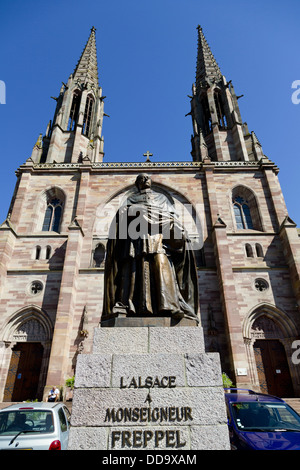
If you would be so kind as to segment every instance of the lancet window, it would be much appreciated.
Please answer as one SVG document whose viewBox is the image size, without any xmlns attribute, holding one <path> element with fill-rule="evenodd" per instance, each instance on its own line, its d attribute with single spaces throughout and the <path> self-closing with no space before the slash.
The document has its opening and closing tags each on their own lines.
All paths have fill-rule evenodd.
<svg viewBox="0 0 300 470">
<path fill-rule="evenodd" d="M 62 203 L 59 199 L 55 198 L 54 198 L 49 201 L 49 202 L 46 209 L 45 214 L 42 230 L 43 231 L 50 231 L 59 232 L 62 213 Z"/>
<path fill-rule="evenodd" d="M 224 130 L 227 126 L 227 122 L 223 104 L 221 94 L 217 91 L 215 91 L 214 94 L 214 98 L 215 104 L 218 120 L 219 127 Z"/>
<path fill-rule="evenodd" d="M 212 123 L 211 116 L 209 108 L 209 104 L 208 99 L 206 94 L 203 94 L 200 100 L 203 114 L 203 120 L 204 130 L 204 134 L 207 135 L 212 129 Z"/>
<path fill-rule="evenodd" d="M 256 253 L 257 257 L 263 258 L 264 256 L 262 246 L 260 244 L 256 243 L 255 247 L 256 249 Z"/>
<path fill-rule="evenodd" d="M 246 256 L 249 258 L 253 258 L 253 252 L 252 248 L 250 244 L 246 244 L 245 247 L 246 252 Z"/>
<path fill-rule="evenodd" d="M 79 111 L 81 94 L 79 90 L 76 90 L 73 95 L 73 97 L 71 107 L 68 124 L 68 131 L 74 131 L 77 123 Z"/>
<path fill-rule="evenodd" d="M 250 209 L 248 202 L 243 198 L 239 196 L 235 197 L 233 202 L 234 202 L 233 206 L 235 218 L 237 229 L 253 229 L 253 225 L 252 220 Z"/>
<path fill-rule="evenodd" d="M 93 110 L 94 101 L 92 96 L 90 95 L 87 96 L 87 97 L 84 115 L 83 122 L 83 126 L 82 131 L 83 135 L 88 136 L 89 136 L 91 125 Z"/>
</svg>

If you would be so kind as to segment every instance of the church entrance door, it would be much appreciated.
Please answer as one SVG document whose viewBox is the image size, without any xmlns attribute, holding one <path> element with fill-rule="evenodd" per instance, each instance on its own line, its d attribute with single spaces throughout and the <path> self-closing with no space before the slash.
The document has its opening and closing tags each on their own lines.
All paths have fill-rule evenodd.
<svg viewBox="0 0 300 470">
<path fill-rule="evenodd" d="M 259 382 L 262 393 L 271 394 L 280 397 L 293 397 L 294 395 L 291 377 L 284 347 L 279 340 L 267 340 L 264 339 L 260 340 L 256 340 L 254 344 L 254 351 Z"/>
<path fill-rule="evenodd" d="M 37 398 L 37 393 L 43 355 L 43 346 L 39 343 L 23 342 L 25 343 L 17 343 L 12 350 L 12 355 L 4 393 L 4 401 L 17 402 L 27 400 L 35 400 Z"/>
</svg>

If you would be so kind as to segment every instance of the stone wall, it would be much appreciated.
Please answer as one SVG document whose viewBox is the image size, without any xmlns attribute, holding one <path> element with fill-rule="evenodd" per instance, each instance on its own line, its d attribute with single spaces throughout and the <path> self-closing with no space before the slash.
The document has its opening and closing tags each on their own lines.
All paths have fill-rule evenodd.
<svg viewBox="0 0 300 470">
<path fill-rule="evenodd" d="M 92 266 L 92 253 L 98 241 L 105 244 L 112 215 L 106 207 L 115 207 L 129 188 L 133 186 L 137 173 L 147 171 L 155 184 L 172 196 L 179 211 L 185 203 L 195 208 L 201 225 L 204 249 L 205 265 L 198 266 L 200 301 L 200 316 L 204 331 L 207 349 L 221 352 L 222 367 L 234 374 L 235 357 L 232 347 L 236 337 L 237 344 L 243 343 L 244 325 L 253 310 L 262 305 L 271 306 L 288 318 L 292 326 L 293 338 L 299 334 L 300 328 L 298 317 L 297 297 L 299 264 L 295 253 L 299 252 L 299 240 L 296 228 L 288 228 L 296 233 L 296 237 L 279 235 L 280 217 L 287 213 L 282 195 L 278 193 L 276 167 L 268 163 L 267 171 L 259 162 L 207 162 L 199 165 L 189 163 L 173 166 L 166 164 L 122 167 L 121 164 L 35 165 L 28 163 L 19 169 L 20 180 L 9 221 L 2 225 L 0 232 L 1 254 L 1 270 L 0 341 L 4 340 L 3 334 L 15 314 L 30 306 L 41 309 L 48 318 L 54 329 L 58 311 L 64 310 L 68 332 L 68 339 L 64 346 L 64 354 L 68 358 L 62 376 L 67 377 L 72 375 L 78 352 L 91 351 L 91 335 L 80 337 L 80 325 L 84 309 L 87 313 L 89 331 L 99 323 L 102 308 L 104 271 L 103 266 L 96 268 Z M 237 230 L 232 207 L 232 192 L 239 187 L 244 187 L 253 194 L 257 221 L 261 226 L 261 230 Z M 45 210 L 46 192 L 57 187 L 64 196 L 64 207 L 60 233 L 41 232 L 41 226 Z M 255 281 L 258 277 L 268 281 L 268 289 L 263 292 L 255 290 Z M 227 318 L 233 308 L 228 308 L 226 297 L 229 293 L 238 313 L 233 320 Z M 44 290 L 36 294 L 30 292 L 31 281 L 41 281 Z M 72 222 L 77 226 L 81 238 L 71 244 Z M 4 355 L 2 365 L 4 372 L 9 367 L 9 354 Z M 62 298 L 62 282 L 64 278 L 64 291 L 70 296 L 70 302 L 66 304 L 66 297 Z M 238 354 L 246 369 L 248 365 L 247 354 Z M 42 247 L 40 259 L 35 259 L 36 246 Z M 247 256 L 246 245 L 252 246 L 253 257 Z M 49 260 L 45 259 L 47 245 L 52 249 Z M 77 271 L 74 278 L 72 264 L 76 258 Z M 257 244 L 261 245 L 262 255 L 258 256 L 256 249 Z M 71 309 L 71 299 L 76 297 L 76 302 Z M 230 337 L 233 327 L 236 333 Z"/>
</svg>

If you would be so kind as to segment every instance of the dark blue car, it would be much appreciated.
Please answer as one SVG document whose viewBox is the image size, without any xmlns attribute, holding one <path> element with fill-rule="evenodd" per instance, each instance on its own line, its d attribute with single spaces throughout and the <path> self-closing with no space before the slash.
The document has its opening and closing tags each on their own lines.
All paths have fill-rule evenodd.
<svg viewBox="0 0 300 470">
<path fill-rule="evenodd" d="M 239 450 L 300 450 L 300 416 L 282 399 L 269 395 L 258 393 L 251 390 L 237 389 L 225 389 L 225 396 L 227 408 L 229 431 L 232 449 Z"/>
</svg>

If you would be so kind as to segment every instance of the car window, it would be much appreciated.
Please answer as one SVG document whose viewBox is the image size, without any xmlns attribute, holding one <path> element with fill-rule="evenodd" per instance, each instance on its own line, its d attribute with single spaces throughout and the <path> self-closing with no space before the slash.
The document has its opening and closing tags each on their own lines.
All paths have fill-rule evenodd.
<svg viewBox="0 0 300 470">
<path fill-rule="evenodd" d="M 67 421 L 64 413 L 63 408 L 60 408 L 58 412 L 59 420 L 62 433 L 63 432 L 67 431 L 68 427 L 67 425 Z"/>
<path fill-rule="evenodd" d="M 7 435 L 16 434 L 17 432 L 24 431 L 38 433 L 36 432 L 45 433 L 52 433 L 54 430 L 54 426 L 53 415 L 51 411 L 37 410 L 28 409 L 26 410 L 22 410 L 4 411 L 0 413 L 0 435 Z"/>
<path fill-rule="evenodd" d="M 70 422 L 70 420 L 71 414 L 69 410 L 66 406 L 63 407 L 68 423 Z"/>
<path fill-rule="evenodd" d="M 252 430 L 257 429 L 271 431 L 271 430 L 286 429 L 300 430 L 300 417 L 283 403 L 264 403 L 257 401 L 259 402 L 238 402 L 232 403 L 233 418 L 239 430 Z"/>
<path fill-rule="evenodd" d="M 276 416 L 278 421 L 283 424 L 290 425 L 294 428 L 295 427 L 299 427 L 300 429 L 300 420 L 298 415 L 290 408 L 284 404 L 282 405 L 272 405 L 273 411 Z M 267 405 L 269 409 L 271 405 Z"/>
</svg>

